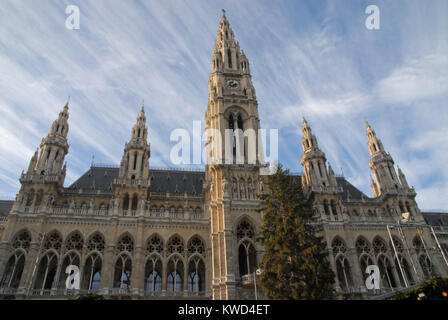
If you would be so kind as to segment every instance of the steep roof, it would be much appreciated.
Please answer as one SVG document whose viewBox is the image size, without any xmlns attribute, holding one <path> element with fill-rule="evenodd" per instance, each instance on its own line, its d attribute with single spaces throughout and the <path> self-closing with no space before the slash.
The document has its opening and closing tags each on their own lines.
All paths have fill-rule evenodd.
<svg viewBox="0 0 448 320">
<path fill-rule="evenodd" d="M 151 185 L 152 192 L 174 193 L 203 194 L 202 188 L 205 177 L 205 171 L 189 171 L 170 169 L 150 169 Z M 114 178 L 117 178 L 119 169 L 115 167 L 97 167 L 93 166 L 83 175 L 71 185 L 67 189 L 81 189 L 112 190 Z M 351 200 L 360 200 L 363 198 L 368 199 L 368 197 L 349 182 L 343 177 L 337 177 L 336 180 L 339 186 L 343 188 L 343 198 L 346 199 L 349 194 Z M 298 184 L 302 176 L 296 174 L 292 174 Z"/>
<path fill-rule="evenodd" d="M 201 171 L 194 171 L 150 169 L 151 189 L 154 192 L 161 192 L 198 194 L 202 194 L 202 188 L 205 177 L 205 172 Z M 97 167 L 91 167 L 88 171 L 71 185 L 67 189 L 81 189 L 112 190 L 113 186 L 113 180 L 118 177 L 119 168 Z"/>
<path fill-rule="evenodd" d="M 0 216 L 7 216 L 9 213 L 13 205 L 14 201 L 6 200 L 0 200 Z"/>
<path fill-rule="evenodd" d="M 427 224 L 434 226 L 448 226 L 448 213 L 446 212 L 421 212 Z"/>
</svg>

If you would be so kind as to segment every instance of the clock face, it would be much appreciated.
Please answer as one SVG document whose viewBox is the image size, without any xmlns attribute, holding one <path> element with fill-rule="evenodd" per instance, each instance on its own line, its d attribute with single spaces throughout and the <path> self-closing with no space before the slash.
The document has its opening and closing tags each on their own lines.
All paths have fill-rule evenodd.
<svg viewBox="0 0 448 320">
<path fill-rule="evenodd" d="M 235 80 L 231 79 L 229 81 L 228 79 L 226 83 L 228 88 L 233 89 L 237 89 L 239 86 L 239 82 Z"/>
</svg>

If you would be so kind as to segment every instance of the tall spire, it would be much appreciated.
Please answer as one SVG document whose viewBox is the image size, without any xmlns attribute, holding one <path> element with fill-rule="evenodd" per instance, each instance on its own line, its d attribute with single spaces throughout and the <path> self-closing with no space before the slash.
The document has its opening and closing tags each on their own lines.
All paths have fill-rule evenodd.
<svg viewBox="0 0 448 320">
<path fill-rule="evenodd" d="M 369 165 L 375 177 L 377 188 L 377 196 L 387 192 L 397 193 L 401 187 L 400 181 L 398 179 L 396 171 L 395 172 L 394 162 L 390 154 L 386 152 L 380 139 L 377 137 L 375 132 L 367 121 L 366 125 L 368 141 L 368 147 L 371 158 L 369 161 Z"/>
<path fill-rule="evenodd" d="M 303 118 L 302 134 L 303 132 L 302 142 L 303 154 L 301 158 L 301 163 L 304 168 L 307 185 L 312 185 L 322 187 L 335 186 L 337 185 L 335 175 L 330 165 L 327 170 L 326 163 L 326 157 L 324 152 L 320 150 L 315 136 L 312 132 L 311 128 L 305 118 Z"/>
<path fill-rule="evenodd" d="M 131 139 L 129 141 L 125 146 L 124 153 L 120 166 L 119 175 L 120 178 L 133 179 L 147 179 L 149 172 L 149 168 L 150 146 L 147 141 L 148 130 L 146 126 L 146 117 L 143 105 L 137 117 L 136 122 L 132 129 Z"/>
<path fill-rule="evenodd" d="M 40 152 L 39 156 L 36 155 L 37 151 L 30 161 L 28 172 L 30 174 L 37 172 L 41 175 L 58 174 L 62 174 L 62 167 L 65 157 L 68 152 L 69 146 L 67 140 L 67 136 L 69 129 L 68 120 L 69 116 L 68 109 L 68 100 L 67 102 L 52 125 L 49 133 L 42 141 L 40 145 Z"/>
</svg>

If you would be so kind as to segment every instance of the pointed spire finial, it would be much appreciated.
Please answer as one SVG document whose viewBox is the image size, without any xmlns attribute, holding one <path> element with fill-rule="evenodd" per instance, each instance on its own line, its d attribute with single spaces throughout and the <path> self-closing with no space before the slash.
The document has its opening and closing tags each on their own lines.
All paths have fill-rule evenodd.
<svg viewBox="0 0 448 320">
<path fill-rule="evenodd" d="M 68 108 L 69 103 L 70 99 L 70 96 L 69 95 L 66 103 L 64 107 L 64 108 Z"/>
<path fill-rule="evenodd" d="M 222 14 L 224 18 L 225 16 L 225 9 L 222 9 Z"/>
</svg>

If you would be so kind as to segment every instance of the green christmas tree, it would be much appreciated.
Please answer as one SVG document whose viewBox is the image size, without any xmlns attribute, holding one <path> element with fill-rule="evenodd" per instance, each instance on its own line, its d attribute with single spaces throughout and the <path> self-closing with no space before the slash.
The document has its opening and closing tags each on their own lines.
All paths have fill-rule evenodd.
<svg viewBox="0 0 448 320">
<path fill-rule="evenodd" d="M 328 251 L 325 243 L 320 235 L 322 230 L 315 220 L 310 202 L 305 197 L 298 178 L 290 175 L 288 169 L 284 170 L 280 164 L 277 172 L 269 177 L 267 193 L 260 195 L 262 202 L 263 222 L 263 241 L 265 252 L 262 262 L 263 272 L 259 278 L 259 284 L 264 290 L 268 299 L 289 299 L 300 300 L 323 299 L 331 299 L 335 296 L 333 286 L 335 277 L 328 260 Z"/>
</svg>

